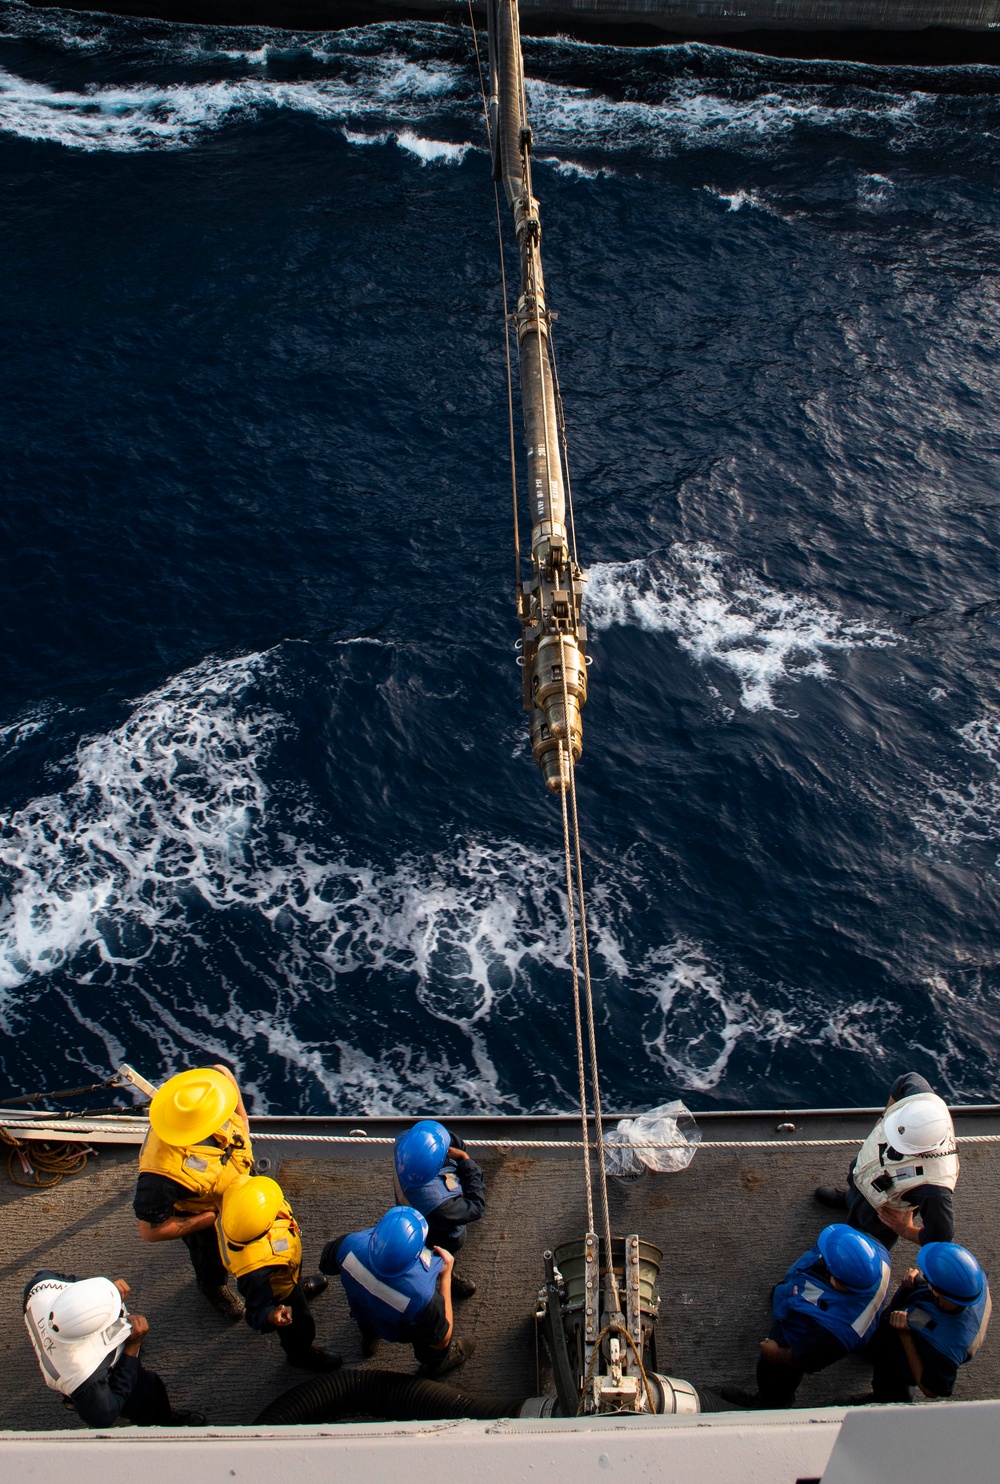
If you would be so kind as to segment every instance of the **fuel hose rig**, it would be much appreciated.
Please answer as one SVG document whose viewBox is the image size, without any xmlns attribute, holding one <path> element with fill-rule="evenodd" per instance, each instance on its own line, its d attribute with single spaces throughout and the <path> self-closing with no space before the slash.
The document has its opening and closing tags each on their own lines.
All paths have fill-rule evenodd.
<svg viewBox="0 0 1000 1484">
<path fill-rule="evenodd" d="M 654 1326 L 660 1304 L 656 1284 L 662 1252 L 636 1235 L 613 1238 L 609 1207 L 575 772 L 582 750 L 582 710 L 587 694 L 586 630 L 581 616 L 585 578 L 578 561 L 564 418 L 542 265 L 540 209 L 532 187 L 532 131 L 529 122 L 517 0 L 487 0 L 488 82 L 483 84 L 483 105 L 493 168 L 506 330 L 509 426 L 516 574 L 524 707 L 529 712 L 532 751 L 550 791 L 560 796 L 587 1215 L 586 1235 L 544 1254 L 546 1279 L 536 1306 L 539 1395 L 525 1403 L 522 1416 L 697 1412 L 712 1405 L 708 1394 L 657 1372 Z M 524 578 L 520 551 L 511 356 L 511 332 L 516 340 L 531 520 L 530 576 Z M 516 310 L 510 313 L 504 262 L 500 187 L 512 219 L 520 266 Z M 593 1130 L 588 1110 L 585 1032 L 589 1051 Z M 598 1236 L 594 1205 L 595 1184 L 600 1196 L 603 1233 Z M 469 0 L 472 35 L 480 54 Z"/>
<path fill-rule="evenodd" d="M 532 133 L 528 120 L 517 0 L 488 0 L 489 80 L 488 122 L 495 180 L 501 184 L 513 221 L 519 260 L 519 286 L 516 311 L 510 316 L 517 342 L 531 518 L 530 578 L 523 581 L 517 525 L 517 488 L 514 474 L 516 597 L 522 632 L 523 703 L 530 716 L 531 749 L 549 789 L 556 794 L 568 788 L 567 749 L 576 763 L 582 752 L 582 708 L 586 699 L 586 633 L 581 612 L 585 579 L 577 559 L 563 415 L 552 341 L 552 315 L 547 306 L 542 261 L 539 203 L 533 194 L 531 163 Z"/>
</svg>

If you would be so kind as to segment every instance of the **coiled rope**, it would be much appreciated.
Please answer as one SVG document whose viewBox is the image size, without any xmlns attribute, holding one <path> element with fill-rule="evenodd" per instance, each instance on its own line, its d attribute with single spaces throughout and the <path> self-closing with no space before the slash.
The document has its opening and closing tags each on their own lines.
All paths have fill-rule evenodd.
<svg viewBox="0 0 1000 1484">
<path fill-rule="evenodd" d="M 4 1128 L 0 1128 L 0 1145 L 8 1147 L 7 1162 L 8 1176 L 15 1185 L 26 1188 L 49 1188 L 59 1183 L 65 1176 L 81 1173 L 86 1166 L 89 1157 L 94 1151 L 87 1146 L 49 1141 L 31 1141 L 31 1158 L 27 1152 L 27 1142 L 17 1139 Z"/>
</svg>

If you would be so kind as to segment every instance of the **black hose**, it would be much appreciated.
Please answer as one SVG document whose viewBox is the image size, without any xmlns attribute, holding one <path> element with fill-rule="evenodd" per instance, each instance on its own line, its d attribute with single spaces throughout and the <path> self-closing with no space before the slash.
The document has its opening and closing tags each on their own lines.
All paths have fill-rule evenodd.
<svg viewBox="0 0 1000 1484">
<path fill-rule="evenodd" d="M 287 1391 L 270 1403 L 255 1420 L 255 1425 L 329 1423 L 348 1417 L 363 1416 L 389 1421 L 414 1421 L 465 1418 L 481 1419 L 517 1415 L 521 1405 L 520 1400 L 497 1406 L 480 1401 L 440 1382 L 388 1371 L 348 1369 L 317 1376 Z"/>
</svg>

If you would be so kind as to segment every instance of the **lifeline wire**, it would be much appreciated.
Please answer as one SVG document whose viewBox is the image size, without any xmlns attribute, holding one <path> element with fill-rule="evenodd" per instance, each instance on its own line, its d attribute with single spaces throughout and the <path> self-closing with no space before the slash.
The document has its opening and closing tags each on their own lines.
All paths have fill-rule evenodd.
<svg viewBox="0 0 1000 1484">
<path fill-rule="evenodd" d="M 694 1150 L 722 1150 L 854 1147 L 859 1148 L 863 1139 L 847 1138 L 745 1140 L 705 1140 L 694 1143 Z M 395 1144 L 395 1137 L 386 1135 L 285 1133 L 251 1130 L 252 1140 L 294 1143 L 340 1144 L 359 1148 Z M 489 1139 L 471 1136 L 465 1141 L 478 1147 L 503 1151 L 513 1149 L 580 1150 L 585 1146 L 578 1140 L 537 1140 L 512 1137 Z M 79 1129 L 62 1122 L 38 1121 L 30 1124 L 4 1118 L 3 1125 L 7 1131 L 25 1134 L 30 1130 L 57 1128 L 62 1137 L 82 1137 L 110 1130 L 108 1125 L 78 1119 Z M 955 1136 L 958 1144 L 981 1144 L 1000 1143 L 1000 1134 Z M 690 1142 L 664 1143 L 644 1141 L 635 1148 L 655 1150 L 692 1149 Z M 118 1121 L 109 1127 L 119 1129 L 123 1134 L 140 1134 L 149 1125 L 145 1119 L 133 1119 L 134 1128 L 123 1128 L 121 1115 L 114 1115 Z M 588 1142 L 587 1147 L 596 1151 L 597 1144 Z"/>
</svg>

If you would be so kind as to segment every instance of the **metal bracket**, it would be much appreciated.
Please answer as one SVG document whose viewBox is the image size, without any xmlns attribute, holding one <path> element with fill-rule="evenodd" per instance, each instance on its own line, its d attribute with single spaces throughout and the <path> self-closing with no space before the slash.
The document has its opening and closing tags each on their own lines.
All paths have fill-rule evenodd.
<svg viewBox="0 0 1000 1484">
<path fill-rule="evenodd" d="M 626 1236 L 625 1245 L 624 1279 L 625 1283 L 625 1309 L 627 1326 L 638 1353 L 642 1355 L 642 1331 L 640 1295 L 639 1238 L 637 1234 Z"/>
<path fill-rule="evenodd" d="M 133 1086 L 142 1092 L 151 1099 L 158 1090 L 156 1086 L 152 1084 L 127 1063 L 121 1065 L 116 1071 L 115 1076 L 123 1082 Z"/>
<path fill-rule="evenodd" d="M 599 1274 L 599 1249 L 598 1238 L 595 1233 L 588 1233 L 586 1237 L 585 1250 L 585 1338 L 589 1347 L 595 1343 L 599 1330 L 599 1303 L 600 1297 Z"/>
</svg>

